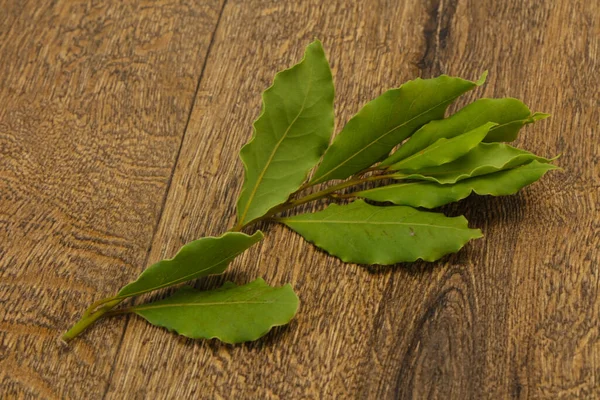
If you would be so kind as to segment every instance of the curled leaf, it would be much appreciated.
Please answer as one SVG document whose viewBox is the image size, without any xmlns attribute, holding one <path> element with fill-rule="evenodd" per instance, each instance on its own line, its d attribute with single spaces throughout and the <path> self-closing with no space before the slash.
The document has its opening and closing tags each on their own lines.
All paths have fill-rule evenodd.
<svg viewBox="0 0 600 400">
<path fill-rule="evenodd" d="M 414 173 L 411 171 L 400 171 L 405 174 L 399 174 L 398 179 L 410 179 L 431 181 L 443 184 L 451 184 L 466 179 L 516 167 L 534 161 L 545 163 L 552 161 L 546 158 L 537 156 L 524 150 L 518 149 L 502 143 L 481 143 L 463 157 L 446 164 L 434 167 L 424 168 Z"/>
<path fill-rule="evenodd" d="M 129 311 L 136 313 L 154 325 L 167 328 L 187 337 L 195 339 L 206 339 L 217 338 L 223 342 L 232 344 L 256 340 L 266 334 L 273 327 L 287 324 L 294 317 L 300 301 L 289 284 L 281 287 L 269 287 L 263 279 L 259 278 L 240 287 L 228 281 L 219 289 L 207 291 L 199 291 L 188 286 L 180 289 L 168 298 L 151 303 L 132 307 Z"/>
<path fill-rule="evenodd" d="M 548 118 L 551 114 L 536 112 L 526 118 L 519 120 L 512 121 L 504 123 L 496 129 L 491 130 L 490 134 L 484 139 L 484 142 L 509 142 L 516 139 L 519 131 L 524 125 Z"/>
<path fill-rule="evenodd" d="M 442 138 L 452 138 L 469 131 L 488 122 L 493 122 L 498 124 L 491 128 L 483 141 L 487 142 L 510 141 L 516 139 L 518 132 L 524 125 L 549 116 L 548 114 L 538 113 L 532 114 L 529 108 L 519 100 L 513 98 L 487 99 L 478 100 L 466 106 L 448 118 L 431 121 L 423 126 L 416 132 L 394 153 L 387 159 L 381 163 L 381 166 L 388 166 L 419 152 Z"/>
<path fill-rule="evenodd" d="M 455 160 L 466 154 L 483 140 L 491 128 L 498 124 L 488 122 L 481 126 L 472 130 L 449 139 L 442 138 L 424 149 L 393 165 L 388 168 L 390 170 L 418 170 L 423 168 L 441 165 Z"/>
<path fill-rule="evenodd" d="M 427 261 L 434 261 L 449 253 L 456 252 L 470 240 L 482 236 L 478 229 L 469 229 L 467 221 L 464 217 L 447 217 L 442 214 L 420 211 L 411 207 L 398 206 L 380 207 L 370 205 L 361 200 L 345 205 L 333 204 L 324 210 L 316 213 L 298 215 L 279 219 L 283 223 L 320 248 L 344 261 L 362 264 L 374 264 L 389 265 L 401 262 L 411 262 L 420 259 Z"/>
<path fill-rule="evenodd" d="M 384 202 L 391 202 L 395 204 L 415 207 L 434 208 L 466 198 L 473 192 L 479 195 L 490 195 L 495 196 L 510 195 L 515 193 L 522 188 L 538 180 L 548 171 L 559 168 L 554 165 L 532 161 L 531 163 L 514 168 L 460 181 L 454 184 L 441 184 L 434 182 L 427 182 L 421 181 L 388 185 L 355 193 L 356 196 L 375 201 Z"/>
<path fill-rule="evenodd" d="M 302 184 L 311 168 L 317 163 L 328 145 L 333 129 L 334 118 L 333 111 L 334 88 L 330 68 L 320 42 L 316 41 L 307 46 L 303 61 L 290 68 L 277 74 L 271 87 L 263 93 L 263 106 L 261 115 L 254 124 L 254 135 L 252 140 L 241 149 L 240 156 L 245 166 L 245 180 L 237 205 L 238 227 L 263 215 L 271 208 L 282 203 Z"/>
<path fill-rule="evenodd" d="M 404 84 L 399 88 L 390 90 L 368 103 L 348 122 L 327 150 L 311 181 L 314 184 L 334 179 L 344 179 L 368 167 L 386 157 L 394 147 L 412 134 L 420 127 L 431 120 L 443 118 L 447 108 L 457 97 L 483 83 L 486 76 L 485 72 L 477 83 L 444 75 L 431 79 L 415 79 Z"/>
</svg>

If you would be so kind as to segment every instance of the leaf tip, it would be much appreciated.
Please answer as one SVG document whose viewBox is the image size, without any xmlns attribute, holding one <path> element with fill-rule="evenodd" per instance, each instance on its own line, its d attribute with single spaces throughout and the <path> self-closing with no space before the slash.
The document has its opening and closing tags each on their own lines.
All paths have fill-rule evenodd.
<svg viewBox="0 0 600 400">
<path fill-rule="evenodd" d="M 472 239 L 480 239 L 484 237 L 484 235 L 481 229 L 473 229 L 473 235 Z"/>
<path fill-rule="evenodd" d="M 483 129 L 488 131 L 497 126 L 501 124 L 498 123 L 489 121 L 482 125 Z"/>
<path fill-rule="evenodd" d="M 476 86 L 480 86 L 484 84 L 486 81 L 488 74 L 488 70 L 485 70 L 477 81 L 475 82 Z"/>
<path fill-rule="evenodd" d="M 528 120 L 528 122 L 532 123 L 538 121 L 551 117 L 551 114 L 548 113 L 536 112 L 532 114 Z"/>
<path fill-rule="evenodd" d="M 307 51 L 313 48 L 317 51 L 323 52 L 324 54 L 324 50 L 323 45 L 321 40 L 317 38 L 314 38 L 312 42 L 307 45 L 306 50 Z"/>
<path fill-rule="evenodd" d="M 549 163 L 545 163 L 546 167 L 548 167 L 547 171 L 555 170 L 557 171 L 564 172 L 565 170 L 565 169 L 557 165 L 551 163 L 553 162 L 560 158 L 562 155 L 563 154 L 559 154 L 551 159 Z"/>
</svg>

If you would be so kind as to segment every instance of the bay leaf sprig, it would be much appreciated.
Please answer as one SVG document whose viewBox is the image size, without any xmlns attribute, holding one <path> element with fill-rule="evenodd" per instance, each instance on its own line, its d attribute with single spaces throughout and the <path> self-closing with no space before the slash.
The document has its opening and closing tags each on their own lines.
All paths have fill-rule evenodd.
<svg viewBox="0 0 600 400">
<path fill-rule="evenodd" d="M 173 258 L 155 263 L 113 296 L 94 302 L 63 337 L 64 341 L 73 339 L 100 318 L 134 313 L 152 324 L 194 339 L 216 338 L 229 344 L 259 339 L 274 326 L 287 324 L 295 315 L 300 301 L 289 284 L 279 287 L 270 286 L 260 278 L 242 285 L 229 282 L 216 289 L 203 291 L 185 285 L 161 300 L 119 308 L 115 308 L 129 298 L 223 272 L 237 256 L 262 240 L 263 233 L 250 227 L 261 221 L 283 224 L 323 250 L 345 262 L 388 265 L 419 260 L 434 261 L 459 250 L 472 239 L 483 237 L 481 231 L 470 227 L 464 216 L 448 217 L 442 213 L 425 211 L 466 198 L 470 194 L 499 196 L 513 194 L 557 167 L 550 163 L 554 160 L 502 143 L 515 140 L 524 126 L 546 118 L 548 114 L 533 112 L 521 101 L 513 98 L 478 99 L 445 118 L 447 108 L 463 94 L 485 83 L 487 72 L 475 81 L 443 75 L 432 79 L 415 79 L 384 93 L 368 103 L 346 124 L 330 144 L 334 123 L 334 88 L 331 70 L 321 43 L 317 40 L 307 46 L 303 59 L 298 64 L 276 74 L 272 85 L 263 93 L 262 111 L 255 123 L 252 139 L 240 151 L 245 179 L 237 204 L 237 223 L 222 236 L 201 238 L 184 245 Z M 320 211 L 300 213 L 288 212 L 300 205 L 327 198 L 333 203 Z"/>
</svg>

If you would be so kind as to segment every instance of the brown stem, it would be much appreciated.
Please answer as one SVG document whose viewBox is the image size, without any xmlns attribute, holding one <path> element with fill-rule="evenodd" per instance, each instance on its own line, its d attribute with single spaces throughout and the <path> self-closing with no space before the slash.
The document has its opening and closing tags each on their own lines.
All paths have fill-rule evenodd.
<svg viewBox="0 0 600 400">
<path fill-rule="evenodd" d="M 386 179 L 403 177 L 399 174 L 394 173 L 389 175 L 376 175 L 363 178 L 356 177 L 347 181 L 342 182 L 338 184 L 298 199 L 289 201 L 272 209 L 263 216 L 250 221 L 242 226 L 237 226 L 230 231 L 239 231 L 244 228 L 260 221 L 271 218 L 275 215 L 307 203 L 313 201 L 315 201 L 328 196 L 337 191 L 353 186 L 368 182 Z"/>
<path fill-rule="evenodd" d="M 125 308 L 124 308 L 116 310 L 112 310 L 106 313 L 105 316 L 108 317 L 117 316 L 131 313 L 135 311 L 135 307 L 127 307 Z"/>
</svg>

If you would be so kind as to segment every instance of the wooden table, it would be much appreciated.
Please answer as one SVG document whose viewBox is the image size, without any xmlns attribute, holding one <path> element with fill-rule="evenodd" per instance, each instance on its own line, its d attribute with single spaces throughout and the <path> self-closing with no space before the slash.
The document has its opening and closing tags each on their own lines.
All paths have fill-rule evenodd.
<svg viewBox="0 0 600 400">
<path fill-rule="evenodd" d="M 229 398 L 233 399 L 368 398 L 600 398 L 600 236 L 599 97 L 600 5 L 597 0 L 553 1 L 492 0 L 370 1 L 120 1 L 59 0 L 51 2 L 3 0 L 0 11 L 0 398 L 140 399 Z M 251 124 L 260 111 L 260 93 L 269 85 L 275 72 L 296 62 L 315 36 L 324 42 L 336 83 L 336 131 L 368 100 L 409 79 L 447 73 L 475 80 L 483 70 L 490 70 L 488 84 L 464 98 L 515 96 L 524 100 L 533 110 L 553 113 L 553 117 L 527 128 L 516 144 L 544 156 L 563 155 L 557 163 L 564 168 L 512 197 L 471 198 L 448 209 L 463 214 L 487 236 L 440 262 L 370 269 L 341 262 L 305 243 L 299 236 L 279 226 L 265 226 L 267 239 L 234 262 L 225 277 L 241 284 L 261 275 L 271 284 L 292 282 L 303 303 L 293 323 L 252 344 L 234 346 L 182 338 L 130 316 L 105 320 L 66 347 L 57 338 L 91 301 L 110 295 L 154 261 L 173 255 L 182 244 L 200 236 L 220 234 L 231 226 L 243 171 L 237 152 L 251 135 Z M 223 277 L 200 282 L 199 287 L 214 287 Z"/>
</svg>

